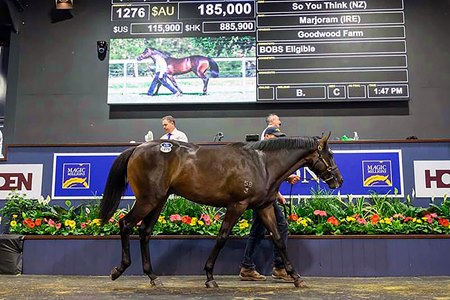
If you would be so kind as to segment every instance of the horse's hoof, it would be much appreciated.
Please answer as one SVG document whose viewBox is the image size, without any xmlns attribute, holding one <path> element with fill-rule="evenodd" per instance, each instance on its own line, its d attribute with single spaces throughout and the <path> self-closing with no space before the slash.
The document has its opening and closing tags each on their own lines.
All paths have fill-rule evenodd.
<svg viewBox="0 0 450 300">
<path fill-rule="evenodd" d="M 207 288 L 217 288 L 219 287 L 215 280 L 209 280 L 211 281 L 206 281 L 205 284 Z"/>
<path fill-rule="evenodd" d="M 118 278 L 122 275 L 123 272 L 119 271 L 119 270 L 116 266 L 111 272 L 110 276 L 112 281 L 116 280 Z"/>
<path fill-rule="evenodd" d="M 162 287 L 163 285 L 163 283 L 160 278 L 159 279 L 158 277 L 150 281 L 151 285 L 157 287 Z"/>
<path fill-rule="evenodd" d="M 294 283 L 295 287 L 302 288 L 307 288 L 306 282 L 302 279 L 300 278 L 294 281 Z"/>
</svg>

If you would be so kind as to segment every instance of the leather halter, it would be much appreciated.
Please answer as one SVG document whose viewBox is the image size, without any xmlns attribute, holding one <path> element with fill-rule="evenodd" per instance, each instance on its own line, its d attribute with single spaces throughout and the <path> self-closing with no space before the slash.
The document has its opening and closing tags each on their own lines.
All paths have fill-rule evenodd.
<svg viewBox="0 0 450 300">
<path fill-rule="evenodd" d="M 321 145 L 319 145 L 317 149 L 318 155 L 317 159 L 314 162 L 312 167 L 313 169 L 314 170 L 317 163 L 320 162 L 324 164 L 326 168 L 324 171 L 319 174 L 319 176 L 323 181 L 327 183 L 328 181 L 333 180 L 337 183 L 337 179 L 333 172 L 333 171 L 337 169 L 337 166 L 332 166 L 323 158 L 322 153 L 323 149 Z M 323 179 L 324 175 L 328 175 L 324 173 L 328 173 L 329 177 Z"/>
</svg>

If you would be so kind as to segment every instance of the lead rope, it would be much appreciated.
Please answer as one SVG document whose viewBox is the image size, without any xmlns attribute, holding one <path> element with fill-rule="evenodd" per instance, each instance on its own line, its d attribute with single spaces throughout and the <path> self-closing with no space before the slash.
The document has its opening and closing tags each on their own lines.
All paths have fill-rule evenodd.
<svg viewBox="0 0 450 300">
<path fill-rule="evenodd" d="M 287 221 L 288 217 L 292 214 L 292 205 L 293 207 L 292 198 L 292 194 L 293 184 L 290 184 L 289 201 L 288 203 L 282 204 L 283 210 L 286 219 Z M 286 206 L 288 205 L 289 205 L 287 209 Z"/>
</svg>

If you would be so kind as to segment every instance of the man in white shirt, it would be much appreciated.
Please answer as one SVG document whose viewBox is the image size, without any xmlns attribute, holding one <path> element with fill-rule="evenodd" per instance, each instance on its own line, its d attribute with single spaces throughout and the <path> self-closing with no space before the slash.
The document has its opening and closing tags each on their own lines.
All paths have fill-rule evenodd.
<svg viewBox="0 0 450 300">
<path fill-rule="evenodd" d="M 179 141 L 188 142 L 188 138 L 187 138 L 186 134 L 176 128 L 176 124 L 175 120 L 173 116 L 166 116 L 161 119 L 162 123 L 162 128 L 164 129 L 165 133 L 160 139 L 171 140 L 175 140 Z"/>
<path fill-rule="evenodd" d="M 167 82 L 167 72 L 168 66 L 166 61 L 164 57 L 157 52 L 156 52 L 152 57 L 155 63 L 155 74 L 153 80 L 147 93 L 147 95 L 152 96 L 154 96 L 159 88 L 161 84 L 170 90 L 174 95 L 179 96 L 182 94 L 174 88 L 171 84 Z"/>
<path fill-rule="evenodd" d="M 261 134 L 261 140 L 265 139 L 264 136 L 265 138 L 267 128 L 271 127 L 280 128 L 281 126 L 281 121 L 278 115 L 274 114 L 269 114 L 266 118 L 267 127 L 265 128 Z"/>
</svg>

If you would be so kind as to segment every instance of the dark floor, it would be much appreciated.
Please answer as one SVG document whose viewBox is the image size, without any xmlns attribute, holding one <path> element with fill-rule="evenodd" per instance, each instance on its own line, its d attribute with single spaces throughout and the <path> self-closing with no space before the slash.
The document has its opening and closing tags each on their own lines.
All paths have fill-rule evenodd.
<svg viewBox="0 0 450 300">
<path fill-rule="evenodd" d="M 47 276 L 25 275 L 12 276 L 8 275 L 0 275 L 0 299 L 164 299 L 331 299 L 335 300 L 344 299 L 425 299 L 450 300 L 450 277 L 418 277 L 396 278 L 339 278 L 309 277 L 305 278 L 309 288 L 295 288 L 293 284 L 276 282 L 270 278 L 263 282 L 244 282 L 239 280 L 237 276 L 214 276 L 220 287 L 215 289 L 208 289 L 204 287 L 205 276 L 185 276 L 175 277 L 167 276 L 161 277 L 164 287 L 152 287 L 145 276 L 123 276 L 113 283 L 108 277 L 98 276 Z"/>
</svg>

